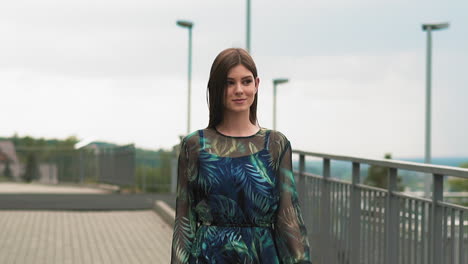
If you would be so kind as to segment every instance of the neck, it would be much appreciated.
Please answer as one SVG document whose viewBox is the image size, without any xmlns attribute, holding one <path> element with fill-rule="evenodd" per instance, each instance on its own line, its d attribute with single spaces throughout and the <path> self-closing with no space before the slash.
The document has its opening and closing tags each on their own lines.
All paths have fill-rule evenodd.
<svg viewBox="0 0 468 264">
<path fill-rule="evenodd" d="M 249 111 L 238 113 L 226 112 L 223 117 L 223 121 L 219 125 L 215 126 L 218 131 L 226 135 L 233 136 L 248 136 L 253 134 L 257 132 L 259 128 L 258 126 L 251 123 L 249 117 Z"/>
</svg>

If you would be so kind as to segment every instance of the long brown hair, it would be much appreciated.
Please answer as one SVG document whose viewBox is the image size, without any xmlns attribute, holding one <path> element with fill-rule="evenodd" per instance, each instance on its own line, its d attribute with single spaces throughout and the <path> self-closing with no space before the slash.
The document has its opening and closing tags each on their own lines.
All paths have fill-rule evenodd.
<svg viewBox="0 0 468 264">
<path fill-rule="evenodd" d="M 215 128 L 222 121 L 224 113 L 224 102 L 227 79 L 227 77 L 229 70 L 238 65 L 242 65 L 252 72 L 255 81 L 258 75 L 255 63 L 246 50 L 239 48 L 228 48 L 219 53 L 213 63 L 210 71 L 210 75 L 207 87 L 207 98 L 209 109 L 209 121 L 208 128 Z M 255 95 L 254 100 L 250 108 L 249 121 L 256 126 L 257 120 L 257 115 L 256 111 L 257 109 L 258 91 Z"/>
</svg>

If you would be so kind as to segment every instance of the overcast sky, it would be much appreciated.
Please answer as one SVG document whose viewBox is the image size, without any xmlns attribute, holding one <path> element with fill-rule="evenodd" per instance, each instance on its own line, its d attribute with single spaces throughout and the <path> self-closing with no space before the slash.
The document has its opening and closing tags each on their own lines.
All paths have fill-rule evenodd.
<svg viewBox="0 0 468 264">
<path fill-rule="evenodd" d="M 425 75 L 426 33 L 421 30 L 421 23 L 450 21 L 450 29 L 433 33 L 433 90 L 432 153 L 434 157 L 453 156 L 468 156 L 468 2 L 464 0 L 437 1 L 433 0 L 320 0 L 314 1 L 296 0 L 280 1 L 252 0 L 252 21 L 251 50 L 261 78 L 259 93 L 259 122 L 262 127 L 272 127 L 272 78 L 289 77 L 291 82 L 278 87 L 278 110 L 277 129 L 287 135 L 294 149 L 379 158 L 389 151 L 395 157 L 423 157 L 424 151 Z M 245 27 L 246 1 L 190 0 L 153 1 L 145 0 L 29 0 L 1 1 L 0 13 L 0 136 L 25 135 L 50 138 L 63 138 L 74 135 L 83 140 L 101 140 L 123 144 L 134 143 L 139 147 L 152 149 L 169 148 L 178 143 L 178 136 L 186 133 L 187 103 L 187 75 L 188 31 L 175 25 L 177 19 L 186 19 L 194 22 L 193 37 L 192 130 L 206 127 L 208 120 L 206 100 L 206 85 L 212 61 L 221 50 L 230 47 L 245 47 Z"/>
</svg>

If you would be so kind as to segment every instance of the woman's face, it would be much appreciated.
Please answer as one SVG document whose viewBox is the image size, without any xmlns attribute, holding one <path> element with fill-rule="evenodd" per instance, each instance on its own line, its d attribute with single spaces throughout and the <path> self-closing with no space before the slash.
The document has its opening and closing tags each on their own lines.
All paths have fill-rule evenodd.
<svg viewBox="0 0 468 264">
<path fill-rule="evenodd" d="M 250 107 L 254 101 L 255 95 L 257 91 L 259 82 L 259 78 L 254 78 L 252 72 L 247 69 L 244 65 L 240 64 L 230 69 L 228 73 L 225 94 L 224 105 L 225 111 L 230 112 L 238 112 L 249 111 Z"/>
</svg>

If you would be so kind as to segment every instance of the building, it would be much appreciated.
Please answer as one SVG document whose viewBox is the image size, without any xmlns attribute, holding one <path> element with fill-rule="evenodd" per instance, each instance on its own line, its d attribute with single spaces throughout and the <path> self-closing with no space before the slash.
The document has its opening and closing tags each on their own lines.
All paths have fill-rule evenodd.
<svg viewBox="0 0 468 264">
<path fill-rule="evenodd" d="M 6 140 L 0 140 L 0 176 L 4 176 L 6 172 L 8 175 L 8 170 L 10 171 L 12 179 L 15 181 L 21 181 L 21 167 L 16 152 L 13 142 Z"/>
</svg>

